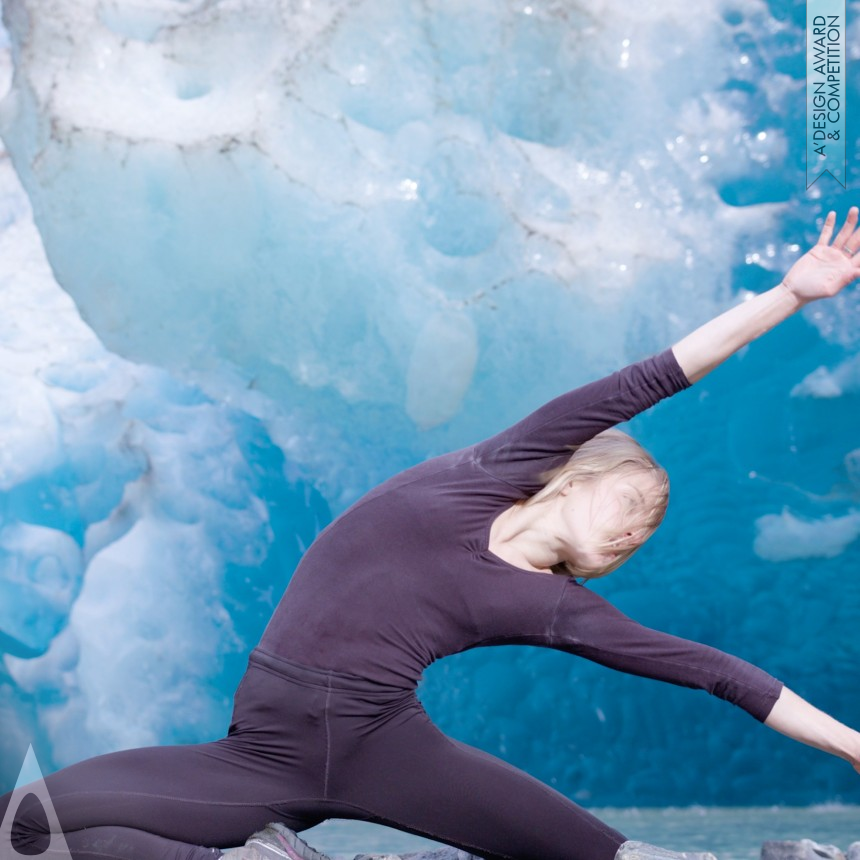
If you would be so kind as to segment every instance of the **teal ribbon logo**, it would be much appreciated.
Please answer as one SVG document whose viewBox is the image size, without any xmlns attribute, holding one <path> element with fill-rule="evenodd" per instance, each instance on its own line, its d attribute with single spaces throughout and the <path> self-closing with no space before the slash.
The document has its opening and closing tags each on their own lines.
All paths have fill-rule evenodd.
<svg viewBox="0 0 860 860">
<path fill-rule="evenodd" d="M 807 75 L 806 94 L 807 102 L 806 169 L 807 189 L 825 173 L 829 173 L 844 189 L 846 176 L 845 115 L 846 111 L 845 90 L 846 69 L 845 0 L 807 0 Z"/>
</svg>

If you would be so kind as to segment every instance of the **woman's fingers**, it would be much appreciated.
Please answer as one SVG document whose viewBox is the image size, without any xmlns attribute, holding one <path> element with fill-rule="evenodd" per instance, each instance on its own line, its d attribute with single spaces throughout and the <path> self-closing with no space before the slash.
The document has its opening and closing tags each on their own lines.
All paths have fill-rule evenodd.
<svg viewBox="0 0 860 860">
<path fill-rule="evenodd" d="M 825 245 L 829 244 L 835 222 L 836 215 L 835 211 L 830 211 L 827 215 L 817 244 L 821 245 Z"/>
<path fill-rule="evenodd" d="M 860 228 L 858 228 L 847 238 L 842 247 L 842 250 L 852 256 L 855 254 L 860 247 Z"/>
<path fill-rule="evenodd" d="M 836 237 L 833 243 L 833 247 L 843 250 L 848 239 L 852 237 L 858 220 L 858 207 L 855 206 L 850 208 L 845 222 Z"/>
</svg>

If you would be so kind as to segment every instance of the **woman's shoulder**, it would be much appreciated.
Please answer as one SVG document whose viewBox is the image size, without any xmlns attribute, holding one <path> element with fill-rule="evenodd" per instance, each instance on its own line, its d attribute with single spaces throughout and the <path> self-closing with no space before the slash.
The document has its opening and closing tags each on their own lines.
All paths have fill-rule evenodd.
<svg viewBox="0 0 860 860">
<path fill-rule="evenodd" d="M 388 494 L 426 496 L 430 495 L 473 496 L 510 497 L 513 501 L 522 497 L 522 492 L 500 480 L 485 469 L 477 455 L 477 446 L 471 446 L 446 454 L 430 458 L 395 475 L 370 492 L 365 498 L 372 498 Z"/>
<path fill-rule="evenodd" d="M 391 477 L 359 499 L 343 516 L 365 513 L 376 517 L 380 507 L 386 508 L 386 515 L 392 519 L 410 516 L 417 510 L 423 518 L 435 513 L 454 518 L 468 511 L 518 500 L 522 495 L 516 489 L 487 473 L 476 459 L 474 447 L 470 447 L 425 460 Z"/>
</svg>

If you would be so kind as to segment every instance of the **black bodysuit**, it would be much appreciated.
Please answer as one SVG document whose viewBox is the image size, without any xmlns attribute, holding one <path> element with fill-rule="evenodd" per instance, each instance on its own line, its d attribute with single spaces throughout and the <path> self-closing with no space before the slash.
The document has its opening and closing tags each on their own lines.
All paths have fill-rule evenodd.
<svg viewBox="0 0 860 860">
<path fill-rule="evenodd" d="M 571 577 L 521 570 L 488 550 L 491 523 L 504 509 L 541 489 L 541 476 L 570 457 L 570 448 L 690 385 L 670 350 L 559 397 L 509 429 L 480 444 L 426 462 L 392 478 L 360 500 L 324 530 L 304 556 L 250 663 L 237 693 L 228 737 L 210 744 L 125 751 L 82 762 L 48 777 L 48 788 L 75 860 L 113 857 L 131 860 L 200 860 L 218 855 L 208 847 L 238 845 L 254 830 L 275 818 L 300 831 L 330 817 L 361 818 L 428 836 L 485 857 L 530 860 L 611 860 L 624 837 L 549 787 L 500 760 L 446 737 L 431 722 L 414 694 L 421 673 L 434 660 L 472 647 L 516 643 L 554 647 L 622 671 L 707 690 L 764 720 L 780 693 L 781 683 L 750 664 L 712 648 L 642 627 Z M 39 843 L 37 816 L 22 814 L 15 836 L 23 842 Z"/>
</svg>

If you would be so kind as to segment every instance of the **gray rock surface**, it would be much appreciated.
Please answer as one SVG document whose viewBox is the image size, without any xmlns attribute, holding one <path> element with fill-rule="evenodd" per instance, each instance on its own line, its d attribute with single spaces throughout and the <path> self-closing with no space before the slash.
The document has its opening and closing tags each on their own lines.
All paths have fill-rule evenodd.
<svg viewBox="0 0 860 860">
<path fill-rule="evenodd" d="M 797 841 L 767 841 L 762 844 L 761 855 L 761 860 L 846 860 L 845 856 L 840 849 L 832 845 L 823 845 L 808 839 Z M 860 853 L 856 859 L 860 860 Z"/>
<path fill-rule="evenodd" d="M 634 841 L 626 841 L 618 850 L 615 860 L 718 860 L 711 852 L 676 852 L 644 842 Z"/>
<path fill-rule="evenodd" d="M 452 847 L 407 853 L 401 855 L 393 854 L 364 854 L 356 855 L 354 860 L 480 860 L 482 859 L 461 850 Z"/>
<path fill-rule="evenodd" d="M 846 854 L 847 860 L 860 860 L 860 840 L 851 844 L 848 848 Z"/>
</svg>

